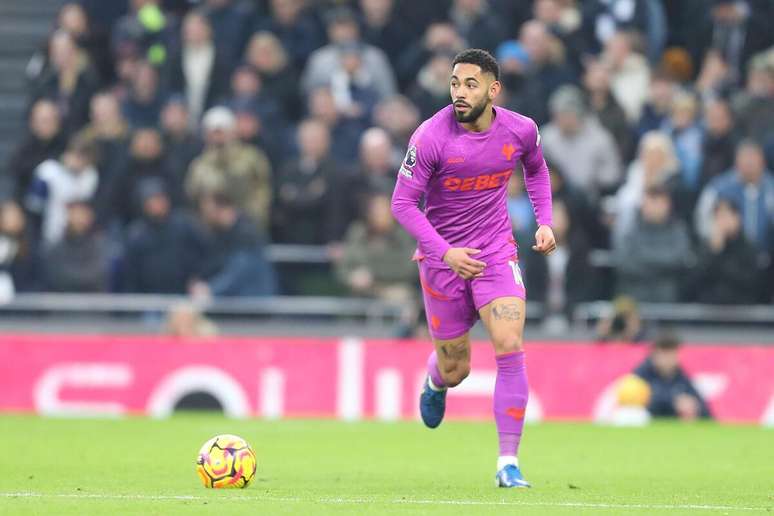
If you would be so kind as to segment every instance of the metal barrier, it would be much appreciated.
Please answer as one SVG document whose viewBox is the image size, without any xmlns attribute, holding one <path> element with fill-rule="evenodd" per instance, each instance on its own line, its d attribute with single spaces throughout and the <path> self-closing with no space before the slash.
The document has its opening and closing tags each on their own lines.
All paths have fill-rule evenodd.
<svg viewBox="0 0 774 516">
<path fill-rule="evenodd" d="M 676 322 L 721 323 L 756 324 L 774 325 L 774 306 L 768 305 L 717 305 L 695 304 L 665 303 L 639 303 L 638 307 L 641 318 L 647 321 Z M 595 301 L 597 302 L 580 303 L 572 314 L 575 321 L 586 323 L 609 315 L 613 311 L 612 303 L 605 301 Z"/>
</svg>

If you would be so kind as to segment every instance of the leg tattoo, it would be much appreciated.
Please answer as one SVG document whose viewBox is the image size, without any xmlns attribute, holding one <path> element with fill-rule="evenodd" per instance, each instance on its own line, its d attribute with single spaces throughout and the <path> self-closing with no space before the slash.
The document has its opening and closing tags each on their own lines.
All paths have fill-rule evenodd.
<svg viewBox="0 0 774 516">
<path fill-rule="evenodd" d="M 497 305 L 493 306 L 491 312 L 495 320 L 518 321 L 521 316 L 519 308 L 516 303 L 507 304 Z"/>
</svg>

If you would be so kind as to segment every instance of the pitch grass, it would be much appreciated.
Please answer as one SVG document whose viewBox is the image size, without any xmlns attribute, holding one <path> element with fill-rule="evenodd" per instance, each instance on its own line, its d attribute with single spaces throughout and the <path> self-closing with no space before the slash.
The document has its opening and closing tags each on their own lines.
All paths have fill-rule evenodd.
<svg viewBox="0 0 774 516">
<path fill-rule="evenodd" d="M 528 490 L 506 490 L 493 488 L 496 442 L 493 424 L 449 422 L 430 432 L 418 423 L 346 423 L 331 421 L 234 421 L 215 416 L 190 414 L 163 421 L 132 418 L 121 420 L 68 420 L 18 416 L 0 416 L 3 449 L 0 455 L 0 514 L 109 515 L 244 514 L 435 514 L 541 514 L 774 514 L 774 431 L 754 427 L 664 423 L 637 429 L 606 428 L 587 424 L 558 423 L 527 426 L 521 457 L 523 469 L 535 488 Z M 208 490 L 201 487 L 194 471 L 194 458 L 202 442 L 218 433 L 235 433 L 247 439 L 255 447 L 260 464 L 255 482 L 245 490 Z"/>
</svg>

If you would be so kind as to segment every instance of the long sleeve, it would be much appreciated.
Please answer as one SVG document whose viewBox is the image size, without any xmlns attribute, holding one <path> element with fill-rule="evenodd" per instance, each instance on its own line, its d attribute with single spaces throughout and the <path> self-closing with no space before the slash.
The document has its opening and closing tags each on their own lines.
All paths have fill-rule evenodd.
<svg viewBox="0 0 774 516">
<path fill-rule="evenodd" d="M 534 134 L 528 133 L 529 141 L 525 142 L 526 150 L 522 158 L 524 173 L 525 186 L 532 205 L 536 220 L 538 225 L 552 225 L 552 195 L 550 181 L 549 170 L 545 161 L 540 143 L 540 137 L 537 127 L 533 122 Z"/>
<path fill-rule="evenodd" d="M 451 247 L 438 233 L 418 206 L 422 191 L 408 186 L 398 180 L 392 198 L 392 212 L 397 221 L 416 239 L 422 249 L 426 252 L 441 260 Z"/>
<path fill-rule="evenodd" d="M 451 246 L 435 229 L 418 206 L 421 196 L 426 192 L 429 180 L 437 168 L 440 153 L 434 140 L 429 135 L 424 135 L 426 123 L 417 129 L 410 140 L 408 151 L 397 175 L 397 179 L 392 199 L 392 212 L 394 217 L 419 244 L 420 249 L 426 254 L 441 261 Z"/>
</svg>

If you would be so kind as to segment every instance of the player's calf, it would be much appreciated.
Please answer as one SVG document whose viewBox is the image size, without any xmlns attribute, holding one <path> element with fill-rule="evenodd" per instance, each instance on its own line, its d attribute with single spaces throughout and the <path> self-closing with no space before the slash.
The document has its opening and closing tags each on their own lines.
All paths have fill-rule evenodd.
<svg viewBox="0 0 774 516">
<path fill-rule="evenodd" d="M 511 353 L 523 352 L 523 339 L 521 335 L 514 332 L 498 336 L 493 336 L 492 340 L 496 355 L 501 355 Z"/>
<path fill-rule="evenodd" d="M 446 387 L 451 388 L 455 387 L 461 383 L 470 373 L 470 365 L 468 361 L 463 363 L 455 363 L 453 367 L 442 371 L 442 375 L 443 381 Z"/>
</svg>

